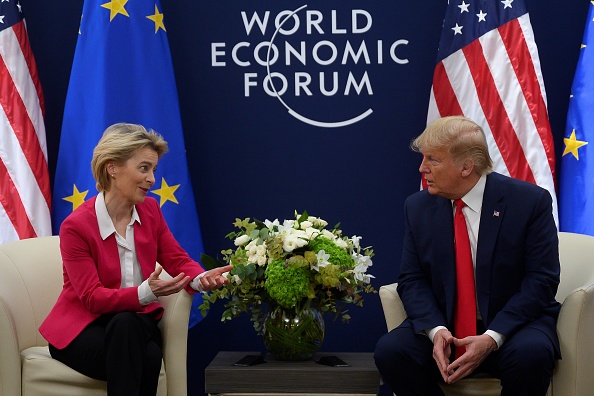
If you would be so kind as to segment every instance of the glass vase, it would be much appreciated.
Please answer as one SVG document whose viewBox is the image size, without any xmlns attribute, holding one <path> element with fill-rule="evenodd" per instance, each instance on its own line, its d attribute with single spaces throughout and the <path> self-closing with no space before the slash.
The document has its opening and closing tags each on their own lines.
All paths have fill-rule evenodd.
<svg viewBox="0 0 594 396">
<path fill-rule="evenodd" d="M 309 306 L 303 309 L 292 308 L 288 309 L 279 306 L 271 307 L 267 313 L 264 323 L 263 332 L 263 340 L 265 345 L 268 350 L 275 358 L 279 360 L 302 361 L 311 359 L 321 346 L 324 338 L 325 327 L 322 315 L 318 310 Z"/>
</svg>

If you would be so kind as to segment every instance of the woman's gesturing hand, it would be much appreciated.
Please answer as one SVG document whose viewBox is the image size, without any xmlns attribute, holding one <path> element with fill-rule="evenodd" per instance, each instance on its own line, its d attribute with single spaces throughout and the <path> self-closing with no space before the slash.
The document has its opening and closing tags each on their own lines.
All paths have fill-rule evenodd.
<svg viewBox="0 0 594 396">
<path fill-rule="evenodd" d="M 148 277 L 148 283 L 154 295 L 158 297 L 163 296 L 174 294 L 178 292 L 184 288 L 190 281 L 190 277 L 182 273 L 171 279 L 160 279 L 159 276 L 162 271 L 162 267 L 159 265 L 152 274 Z"/>
<path fill-rule="evenodd" d="M 210 291 L 214 289 L 218 288 L 229 282 L 226 276 L 228 272 L 232 270 L 232 265 L 226 265 L 228 266 L 219 267 L 209 270 L 202 274 L 199 279 L 201 286 L 204 291 Z"/>
</svg>

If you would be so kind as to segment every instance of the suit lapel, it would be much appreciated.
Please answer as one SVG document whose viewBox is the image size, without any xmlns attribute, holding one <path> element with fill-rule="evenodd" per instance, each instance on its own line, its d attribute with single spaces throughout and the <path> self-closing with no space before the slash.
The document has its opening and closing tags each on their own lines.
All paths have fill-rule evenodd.
<svg viewBox="0 0 594 396">
<path fill-rule="evenodd" d="M 501 190 L 501 184 L 497 183 L 498 174 L 493 173 L 487 176 L 482 206 L 477 250 L 476 259 L 476 286 L 479 308 L 482 317 L 486 320 L 489 314 L 488 309 L 489 296 L 491 292 L 489 279 L 493 269 L 493 256 L 498 234 L 500 229 L 501 223 L 505 214 L 505 204 L 503 203 L 504 191 Z"/>
<path fill-rule="evenodd" d="M 453 219 L 453 211 L 450 199 L 438 198 L 436 200 L 435 211 L 432 220 L 432 225 L 433 233 L 432 238 L 434 257 L 434 261 L 437 265 L 444 290 L 444 295 L 446 299 L 446 318 L 453 321 L 453 314 L 455 305 L 456 275 L 454 246 Z"/>
</svg>

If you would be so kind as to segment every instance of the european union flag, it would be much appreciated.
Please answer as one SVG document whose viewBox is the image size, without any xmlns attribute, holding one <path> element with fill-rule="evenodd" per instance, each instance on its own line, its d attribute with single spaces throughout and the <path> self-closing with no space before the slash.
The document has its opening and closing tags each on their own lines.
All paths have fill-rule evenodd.
<svg viewBox="0 0 594 396">
<path fill-rule="evenodd" d="M 155 177 L 156 181 L 151 193 L 156 195 L 171 230 L 179 242 L 194 259 L 199 259 L 203 247 L 193 192 L 188 172 L 178 99 L 163 13 L 159 1 L 85 0 L 65 106 L 53 195 L 53 226 L 55 234 L 64 219 L 83 202 L 97 193 L 90 166 L 93 149 L 108 126 L 118 122 L 125 122 L 141 124 L 162 134 L 169 145 L 169 152 L 160 160 Z M 196 296 L 189 325 L 196 323 L 202 318 L 197 308 L 202 299 Z"/>
<path fill-rule="evenodd" d="M 572 87 L 572 95 L 569 106 L 561 167 L 560 200 L 560 230 L 577 233 L 594 235 L 594 80 L 591 76 L 594 72 L 594 2 L 590 6 L 580 53 Z"/>
</svg>

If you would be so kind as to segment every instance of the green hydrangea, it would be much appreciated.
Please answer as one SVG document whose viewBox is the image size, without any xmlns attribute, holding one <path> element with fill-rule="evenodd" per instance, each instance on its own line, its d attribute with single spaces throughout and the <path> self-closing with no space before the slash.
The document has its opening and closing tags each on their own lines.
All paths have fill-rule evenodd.
<svg viewBox="0 0 594 396">
<path fill-rule="evenodd" d="M 367 268 L 372 265 L 373 250 L 359 246 L 361 237 L 343 237 L 338 223 L 330 229 L 327 222 L 304 212 L 295 214 L 295 220 L 260 221 L 248 218 L 237 218 L 234 225 L 238 230 L 227 234 L 227 238 L 233 240 L 234 248 L 222 250 L 223 261 L 204 255 L 200 261 L 208 268 L 232 264 L 234 268 L 227 274 L 228 284 L 204 295 L 200 308 L 204 316 L 215 301 L 226 300 L 221 320 L 226 321 L 245 313 L 250 313 L 255 330 L 261 335 L 263 327 L 265 309 L 279 307 L 297 312 L 306 307 L 313 307 L 325 313 L 332 313 L 346 321 L 351 318 L 343 307 L 344 303 L 362 307 L 361 292 L 376 293 L 370 282 L 371 275 L 366 274 Z"/>
<path fill-rule="evenodd" d="M 324 237 L 318 237 L 311 241 L 310 241 L 309 245 L 314 252 L 317 253 L 321 250 L 324 250 L 326 254 L 331 255 L 329 260 L 332 264 L 337 265 L 344 269 L 352 269 L 354 266 L 354 261 L 350 254 L 345 250 L 336 245 L 335 243 Z"/>
<path fill-rule="evenodd" d="M 294 307 L 304 298 L 308 296 L 309 286 L 309 278 L 308 271 L 304 269 L 286 265 L 284 260 L 276 260 L 268 264 L 265 273 L 266 280 L 265 285 L 266 291 L 273 300 L 281 306 L 285 308 L 290 308 Z"/>
</svg>

